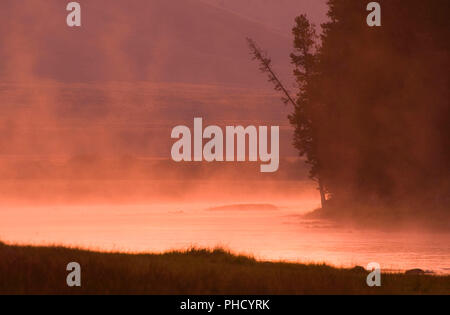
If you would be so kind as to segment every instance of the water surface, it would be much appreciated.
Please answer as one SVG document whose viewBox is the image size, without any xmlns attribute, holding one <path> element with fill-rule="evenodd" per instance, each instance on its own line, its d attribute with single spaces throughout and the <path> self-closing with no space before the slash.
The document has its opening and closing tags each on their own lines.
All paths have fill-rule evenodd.
<svg viewBox="0 0 450 315">
<path fill-rule="evenodd" d="M 250 254 L 259 259 L 272 260 L 284 260 L 298 262 L 325 262 L 332 265 L 345 267 L 357 265 L 366 266 L 371 262 L 378 262 L 384 270 L 404 270 L 414 268 L 419 268 L 440 273 L 450 273 L 450 234 L 437 233 L 431 234 L 416 234 L 408 232 L 392 232 L 366 231 L 336 226 L 328 222 L 303 219 L 298 215 L 314 207 L 313 202 L 298 205 L 292 204 L 287 205 L 279 204 L 274 207 L 264 206 L 260 212 L 254 206 L 237 209 L 219 204 L 162 204 L 18 207 L 2 207 L 0 214 L 0 239 L 9 243 L 32 244 L 52 244 L 76 246 L 97 250 L 115 250 L 129 252 L 161 252 L 173 249 L 182 249 L 193 246 L 204 247 L 222 246 L 239 253 Z"/>
</svg>

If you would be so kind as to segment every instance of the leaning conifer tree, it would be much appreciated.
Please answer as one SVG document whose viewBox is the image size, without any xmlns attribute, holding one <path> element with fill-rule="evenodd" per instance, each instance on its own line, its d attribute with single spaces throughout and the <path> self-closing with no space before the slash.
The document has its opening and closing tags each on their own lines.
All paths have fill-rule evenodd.
<svg viewBox="0 0 450 315">
<path fill-rule="evenodd" d="M 321 164 L 317 152 L 317 138 L 313 119 L 311 98 L 314 86 L 313 82 L 317 76 L 316 68 L 316 33 L 314 27 L 308 20 L 304 14 L 296 18 L 296 24 L 292 31 L 294 36 L 294 51 L 291 55 L 291 62 L 295 66 L 294 73 L 298 89 L 295 100 L 284 86 L 271 66 L 271 61 L 266 52 L 259 48 L 255 42 L 248 37 L 247 40 L 253 59 L 259 61 L 260 65 L 260 70 L 268 75 L 269 82 L 273 83 L 276 91 L 283 92 L 282 100 L 284 104 L 290 103 L 294 109 L 293 113 L 288 116 L 290 123 L 295 127 L 294 136 L 294 146 L 299 151 L 299 155 L 306 157 L 306 163 L 310 165 L 309 177 L 318 183 L 321 200 L 322 208 L 325 206 L 327 200 L 326 196 L 326 192 L 321 175 Z"/>
</svg>

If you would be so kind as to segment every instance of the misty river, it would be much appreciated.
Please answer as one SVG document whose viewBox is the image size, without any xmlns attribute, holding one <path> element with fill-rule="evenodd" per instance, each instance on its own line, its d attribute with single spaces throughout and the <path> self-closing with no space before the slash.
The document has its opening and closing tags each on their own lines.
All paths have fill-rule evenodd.
<svg viewBox="0 0 450 315">
<path fill-rule="evenodd" d="M 423 233 L 366 231 L 338 226 L 328 222 L 304 219 L 298 214 L 314 208 L 315 204 L 306 202 L 301 205 L 290 204 L 284 205 L 254 207 L 227 207 L 214 209 L 210 207 L 222 205 L 201 204 L 105 205 L 75 206 L 5 207 L 0 211 L 0 240 L 12 244 L 37 244 L 75 246 L 94 250 L 134 252 L 160 252 L 191 247 L 209 247 L 222 246 L 236 253 L 248 254 L 263 260 L 283 260 L 287 261 L 325 263 L 340 267 L 365 266 L 371 262 L 378 262 L 383 270 L 405 270 L 415 268 L 450 274 L 450 234 L 440 233 L 427 234 Z"/>
</svg>

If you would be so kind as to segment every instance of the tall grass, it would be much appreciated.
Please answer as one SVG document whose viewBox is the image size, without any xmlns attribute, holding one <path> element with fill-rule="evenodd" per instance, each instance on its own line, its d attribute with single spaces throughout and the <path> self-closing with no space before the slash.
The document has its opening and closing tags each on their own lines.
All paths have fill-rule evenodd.
<svg viewBox="0 0 450 315">
<path fill-rule="evenodd" d="M 191 249 L 184 251 L 174 251 L 162 254 L 141 254 L 103 253 L 59 247 L 12 246 L 0 243 L 0 293 L 5 294 L 450 294 L 450 276 L 407 276 L 403 274 L 382 274 L 382 287 L 367 287 L 366 282 L 367 272 L 348 269 L 338 269 L 326 265 L 300 264 L 277 262 L 261 262 L 247 256 L 235 255 L 223 249 Z M 73 260 L 81 265 L 81 287 L 67 287 L 66 282 L 67 273 L 66 265 Z"/>
</svg>

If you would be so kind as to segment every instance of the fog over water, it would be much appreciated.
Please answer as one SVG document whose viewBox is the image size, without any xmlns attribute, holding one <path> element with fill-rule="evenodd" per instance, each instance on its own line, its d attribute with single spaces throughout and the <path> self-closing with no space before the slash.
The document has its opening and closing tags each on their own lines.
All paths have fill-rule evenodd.
<svg viewBox="0 0 450 315">
<path fill-rule="evenodd" d="M 223 246 L 235 252 L 253 255 L 258 259 L 271 260 L 284 260 L 296 262 L 324 262 L 338 266 L 350 267 L 356 265 L 366 266 L 371 262 L 378 262 L 384 270 L 404 270 L 414 268 L 419 268 L 440 273 L 450 273 L 450 234 L 434 233 L 422 233 L 363 230 L 337 226 L 328 222 L 303 219 L 298 215 L 317 206 L 317 199 L 303 199 L 302 201 L 285 203 L 281 200 L 274 204 L 277 208 L 261 206 L 263 210 L 258 211 L 256 206 L 246 210 L 228 208 L 223 210 L 211 211 L 209 207 L 224 204 L 206 203 L 115 205 L 61 206 L 39 207 L 4 207 L 0 213 L 0 238 L 10 243 L 35 244 L 54 244 L 109 251 L 142 252 L 161 252 L 173 249 L 181 249 L 193 246 L 204 247 Z"/>
</svg>

